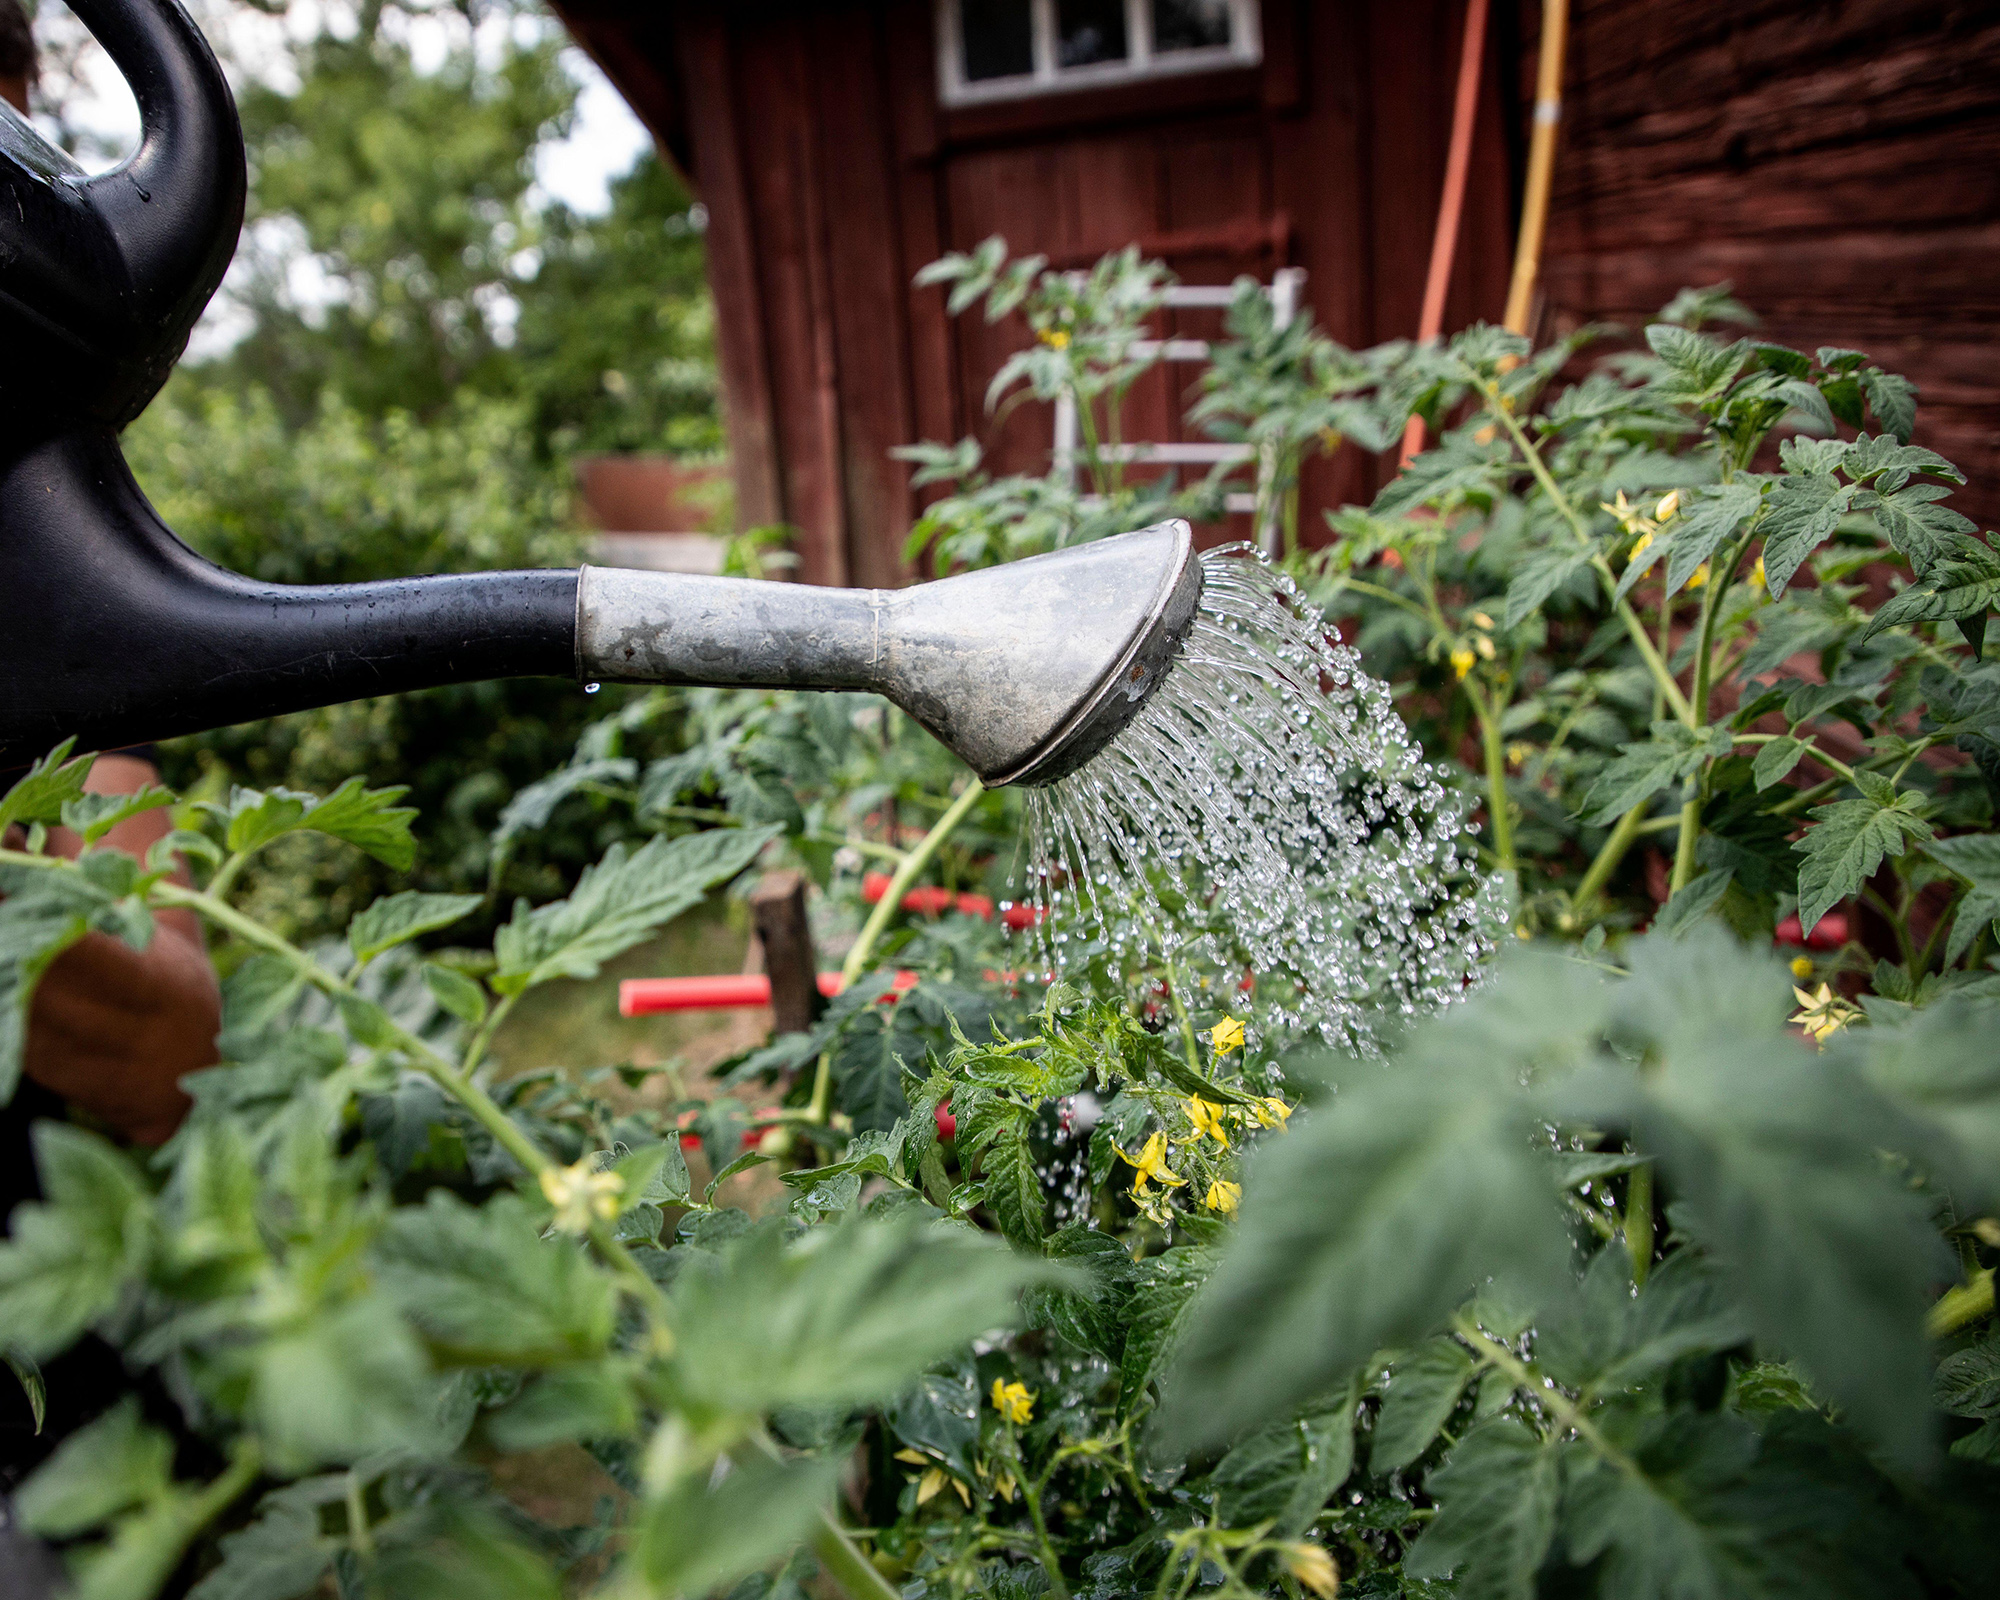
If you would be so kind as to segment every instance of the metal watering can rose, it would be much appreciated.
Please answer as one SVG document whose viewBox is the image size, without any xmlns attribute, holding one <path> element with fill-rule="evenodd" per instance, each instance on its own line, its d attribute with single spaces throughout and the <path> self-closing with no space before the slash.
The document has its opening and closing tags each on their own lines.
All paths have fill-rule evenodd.
<svg viewBox="0 0 2000 1600">
<path fill-rule="evenodd" d="M 905 709 L 990 783 L 1048 783 L 1083 764 L 1125 726 L 1156 687 L 1192 622 L 1203 582 L 1186 523 L 1171 522 L 1081 548 L 898 591 L 856 590 L 598 568 L 443 575 L 345 585 L 289 586 L 257 582 L 204 561 L 165 526 L 132 479 L 116 437 L 163 385 L 234 253 L 247 193 L 243 141 L 231 94 L 206 40 L 175 0 L 76 0 L 75 9 L 131 84 L 143 119 L 140 147 L 124 165 L 92 178 L 4 106 L 0 113 L 0 470 L 0 770 L 21 765 L 71 734 L 85 747 L 108 748 L 384 693 L 501 677 L 875 690 Z"/>
</svg>

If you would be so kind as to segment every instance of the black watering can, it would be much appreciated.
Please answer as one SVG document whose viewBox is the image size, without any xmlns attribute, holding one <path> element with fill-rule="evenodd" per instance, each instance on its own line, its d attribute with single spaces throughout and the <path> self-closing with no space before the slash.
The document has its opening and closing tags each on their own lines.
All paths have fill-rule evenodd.
<svg viewBox="0 0 2000 1600">
<path fill-rule="evenodd" d="M 999 569 L 888 592 L 608 569 L 473 573 L 335 586 L 276 586 L 207 563 L 166 528 L 130 476 L 116 437 L 162 387 L 234 253 L 246 194 L 244 145 L 231 94 L 207 42 L 176 0 L 70 0 L 132 86 L 144 126 L 138 151 L 117 169 L 90 178 L 0 102 L 0 770 L 21 766 L 71 734 L 86 748 L 111 748 L 361 697 L 502 676 L 876 690 L 905 708 L 991 783 L 1047 783 L 1082 764 L 1128 722 L 1157 684 L 1192 622 L 1202 581 L 1186 524 L 1174 522 Z"/>
</svg>

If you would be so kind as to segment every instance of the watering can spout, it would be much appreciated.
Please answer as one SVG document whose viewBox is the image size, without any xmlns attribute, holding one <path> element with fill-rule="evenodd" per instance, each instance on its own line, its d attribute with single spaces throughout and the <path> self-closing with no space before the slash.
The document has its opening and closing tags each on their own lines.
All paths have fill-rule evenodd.
<svg viewBox="0 0 2000 1600">
<path fill-rule="evenodd" d="M 132 84 L 143 117 L 143 142 L 126 165 L 92 179 L 0 105 L 0 624 L 0 770 L 22 765 L 71 735 L 88 748 L 111 748 L 366 696 L 497 677 L 550 675 L 612 681 L 873 690 L 902 706 L 991 783 L 1049 783 L 1087 760 L 1129 722 L 1157 685 L 1193 621 L 1202 578 L 1186 523 L 1169 523 L 1083 547 L 899 591 L 849 590 L 601 569 L 438 576 L 334 587 L 260 584 L 203 560 L 167 530 L 130 476 L 115 435 L 162 386 L 233 251 L 244 208 L 244 151 L 232 101 L 214 57 L 176 0 L 71 0 Z"/>
</svg>

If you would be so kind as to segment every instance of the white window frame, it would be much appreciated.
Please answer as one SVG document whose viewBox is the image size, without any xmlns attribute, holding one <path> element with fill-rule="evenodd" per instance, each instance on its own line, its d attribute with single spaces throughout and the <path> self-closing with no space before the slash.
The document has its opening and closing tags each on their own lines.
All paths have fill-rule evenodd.
<svg viewBox="0 0 2000 1600">
<path fill-rule="evenodd" d="M 1033 67 L 1029 74 L 971 82 L 965 78 L 959 0 L 936 0 L 940 100 L 947 106 L 965 106 L 1077 91 L 1151 78 L 1253 66 L 1261 61 L 1260 0 L 1228 0 L 1232 40 L 1227 46 L 1157 52 L 1153 49 L 1151 0 L 1125 0 L 1128 58 L 1066 69 L 1057 64 L 1056 0 L 1029 0 Z"/>
</svg>

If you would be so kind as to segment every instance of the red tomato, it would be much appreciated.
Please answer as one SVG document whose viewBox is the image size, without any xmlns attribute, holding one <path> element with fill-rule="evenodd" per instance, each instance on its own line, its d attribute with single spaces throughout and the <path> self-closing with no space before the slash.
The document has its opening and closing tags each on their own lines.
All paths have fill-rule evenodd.
<svg viewBox="0 0 2000 1600">
<path fill-rule="evenodd" d="M 972 893 L 960 893 L 955 900 L 956 908 L 961 914 L 991 920 L 994 914 L 994 903 L 988 896 Z"/>
<path fill-rule="evenodd" d="M 956 1132 L 956 1119 L 950 1109 L 948 1101 L 941 1101 L 935 1108 L 935 1122 L 939 1139 L 945 1141 L 955 1140 Z"/>
</svg>

